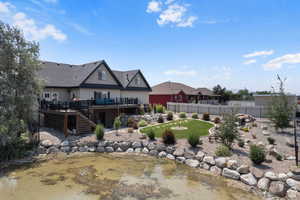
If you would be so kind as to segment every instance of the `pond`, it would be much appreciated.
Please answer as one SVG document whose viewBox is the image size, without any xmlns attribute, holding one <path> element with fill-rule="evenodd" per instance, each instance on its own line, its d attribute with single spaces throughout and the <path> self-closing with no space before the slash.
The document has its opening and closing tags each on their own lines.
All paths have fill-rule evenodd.
<svg viewBox="0 0 300 200">
<path fill-rule="evenodd" d="M 60 156 L 54 159 L 31 166 L 19 168 L 1 175 L 0 178 L 0 199 L 7 200 L 41 200 L 106 200 L 142 200 L 163 199 L 190 200 L 196 199 L 235 200 L 241 199 L 246 200 L 255 200 L 259 198 L 254 195 L 238 189 L 229 187 L 225 179 L 200 173 L 199 171 L 166 159 L 158 159 L 146 156 L 128 155 L 89 154 L 89 155 Z"/>
</svg>

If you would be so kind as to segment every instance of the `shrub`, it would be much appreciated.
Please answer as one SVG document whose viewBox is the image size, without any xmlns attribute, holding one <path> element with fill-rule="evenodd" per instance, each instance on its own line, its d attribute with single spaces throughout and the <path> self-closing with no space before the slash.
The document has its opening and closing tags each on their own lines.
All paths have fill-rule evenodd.
<svg viewBox="0 0 300 200">
<path fill-rule="evenodd" d="M 127 123 L 128 128 L 129 127 L 133 127 L 134 122 L 135 122 L 133 118 L 129 117 L 131 118 L 128 118 Z"/>
<path fill-rule="evenodd" d="M 192 116 L 193 119 L 198 119 L 199 118 L 197 113 L 193 113 Z"/>
<path fill-rule="evenodd" d="M 173 112 L 168 112 L 167 116 L 167 120 L 170 121 L 174 120 L 173 119 Z"/>
<path fill-rule="evenodd" d="M 155 105 L 156 114 L 157 113 L 164 113 L 165 111 L 165 107 L 163 105 L 159 104 Z"/>
<path fill-rule="evenodd" d="M 139 113 L 140 115 L 144 115 L 145 114 L 145 110 L 144 107 L 140 106 L 142 107 L 139 107 Z"/>
<path fill-rule="evenodd" d="M 121 126 L 121 123 L 119 115 L 118 117 L 116 117 L 114 121 L 113 126 L 116 131 L 116 135 L 118 135 L 118 131 Z"/>
<path fill-rule="evenodd" d="M 238 146 L 242 148 L 243 148 L 245 144 L 244 140 L 240 139 L 239 141 L 238 139 Z"/>
<path fill-rule="evenodd" d="M 199 143 L 199 135 L 195 133 L 191 132 L 190 132 L 188 136 L 188 140 L 189 144 L 193 147 L 196 147 Z"/>
<path fill-rule="evenodd" d="M 266 157 L 266 154 L 264 148 L 257 145 L 251 145 L 250 148 L 250 159 L 251 159 L 253 163 L 258 164 L 260 164 L 265 161 Z"/>
<path fill-rule="evenodd" d="M 282 161 L 283 160 L 283 156 L 280 154 L 276 154 L 276 156 L 275 156 L 278 161 Z"/>
<path fill-rule="evenodd" d="M 104 129 L 103 125 L 99 124 L 97 125 L 96 126 L 96 127 L 94 131 L 94 132 L 96 136 L 97 140 L 102 140 L 104 136 Z"/>
<path fill-rule="evenodd" d="M 147 136 L 148 136 L 150 140 L 155 140 L 155 131 L 154 133 L 153 129 L 149 129 L 151 130 L 148 132 L 147 131 Z"/>
<path fill-rule="evenodd" d="M 139 127 L 137 122 L 134 122 L 132 128 L 134 129 L 138 129 Z"/>
<path fill-rule="evenodd" d="M 138 124 L 139 127 L 144 127 L 148 125 L 148 124 L 145 120 L 141 120 Z"/>
<path fill-rule="evenodd" d="M 133 133 L 134 129 L 133 131 L 133 128 L 128 128 L 128 133 Z"/>
<path fill-rule="evenodd" d="M 217 135 L 221 140 L 222 143 L 229 148 L 231 148 L 231 147 L 234 142 L 234 141 L 239 139 L 239 133 L 238 131 L 236 122 L 237 120 L 234 114 L 228 114 L 224 116 L 224 123 L 222 123 L 220 127 L 217 131 Z"/>
<path fill-rule="evenodd" d="M 271 143 L 271 145 L 275 144 L 275 139 L 271 137 L 268 137 L 267 139 L 270 145 Z"/>
<path fill-rule="evenodd" d="M 163 133 L 162 136 L 163 142 L 166 144 L 174 144 L 176 143 L 176 139 L 174 134 L 170 129 L 166 129 Z"/>
<path fill-rule="evenodd" d="M 219 124 L 221 121 L 219 117 L 215 117 L 217 118 L 214 118 L 214 122 L 215 124 Z"/>
<path fill-rule="evenodd" d="M 186 113 L 184 112 L 180 112 L 179 115 L 180 118 L 186 118 Z"/>
<path fill-rule="evenodd" d="M 223 145 L 219 145 L 221 146 L 218 146 L 215 152 L 215 155 L 219 157 L 228 157 L 232 155 L 231 151 L 230 150 L 227 146 Z"/>
<path fill-rule="evenodd" d="M 159 115 L 157 122 L 160 123 L 164 123 L 164 119 L 162 115 Z"/>
<path fill-rule="evenodd" d="M 208 113 L 204 113 L 202 117 L 202 119 L 206 121 L 210 121 L 210 114 Z"/>
</svg>

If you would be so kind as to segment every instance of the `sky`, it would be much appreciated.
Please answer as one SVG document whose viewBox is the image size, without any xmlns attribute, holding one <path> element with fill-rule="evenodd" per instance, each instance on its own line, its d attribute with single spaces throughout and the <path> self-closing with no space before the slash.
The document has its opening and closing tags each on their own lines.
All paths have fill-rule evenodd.
<svg viewBox="0 0 300 200">
<path fill-rule="evenodd" d="M 153 85 L 166 81 L 175 81 L 184 83 L 194 87 L 204 87 L 211 88 L 218 84 L 229 89 L 235 90 L 247 88 L 252 91 L 267 90 L 277 86 L 276 75 L 286 78 L 286 91 L 300 95 L 300 0 L 294 0 L 0 0 L 0 20 L 22 29 L 26 39 L 38 41 L 40 45 L 40 59 L 50 61 L 73 64 L 80 64 L 104 59 L 113 70 L 124 70 L 139 69 L 143 72 L 149 83 Z"/>
</svg>

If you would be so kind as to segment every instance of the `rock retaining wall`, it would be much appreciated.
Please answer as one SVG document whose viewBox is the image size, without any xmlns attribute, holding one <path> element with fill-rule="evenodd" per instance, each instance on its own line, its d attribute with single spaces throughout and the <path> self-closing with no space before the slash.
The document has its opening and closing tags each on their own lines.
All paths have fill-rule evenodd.
<svg viewBox="0 0 300 200">
<path fill-rule="evenodd" d="M 58 145 L 52 145 L 50 141 L 44 140 L 46 141 L 42 141 L 38 149 L 38 154 L 48 154 L 60 152 L 70 153 L 77 152 L 90 152 L 109 153 L 113 152 L 142 153 L 161 158 L 166 158 L 177 162 L 182 163 L 194 168 L 200 168 L 208 170 L 214 174 L 223 176 L 230 179 L 242 181 L 241 182 L 250 186 L 255 187 L 262 191 L 266 197 L 285 197 L 288 199 L 300 199 L 300 168 L 291 169 L 287 174 L 284 173 L 276 174 L 270 171 L 265 173 L 256 170 L 251 172 L 249 165 L 238 165 L 238 162 L 229 158 L 208 156 L 202 151 L 195 152 L 188 149 L 181 149 L 174 146 L 167 146 L 161 143 L 149 141 L 135 142 L 122 141 L 120 142 L 109 141 L 89 142 L 81 143 L 65 141 Z"/>
</svg>

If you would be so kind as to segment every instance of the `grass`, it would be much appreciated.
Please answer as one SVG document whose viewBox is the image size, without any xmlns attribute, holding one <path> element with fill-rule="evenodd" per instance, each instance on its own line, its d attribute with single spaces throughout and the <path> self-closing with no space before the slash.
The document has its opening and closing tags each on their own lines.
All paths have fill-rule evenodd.
<svg viewBox="0 0 300 200">
<path fill-rule="evenodd" d="M 143 128 L 140 131 L 143 133 L 149 133 L 152 128 L 155 134 L 155 137 L 161 137 L 165 129 L 177 126 L 179 126 L 179 121 L 180 122 L 182 127 L 187 127 L 187 129 L 185 130 L 172 130 L 175 135 L 177 139 L 183 138 L 187 138 L 189 133 L 192 132 L 197 134 L 200 136 L 206 136 L 209 134 L 208 130 L 213 127 L 213 125 L 207 122 L 202 121 L 198 120 L 190 119 L 188 119 L 184 120 L 178 120 L 165 123 L 149 127 Z"/>
</svg>

